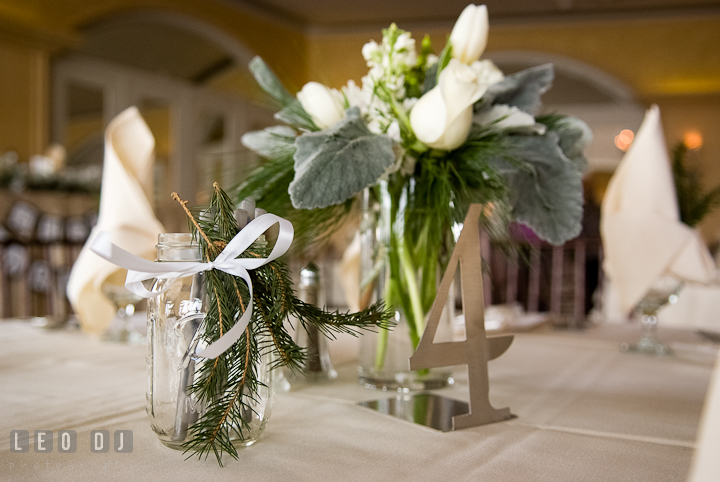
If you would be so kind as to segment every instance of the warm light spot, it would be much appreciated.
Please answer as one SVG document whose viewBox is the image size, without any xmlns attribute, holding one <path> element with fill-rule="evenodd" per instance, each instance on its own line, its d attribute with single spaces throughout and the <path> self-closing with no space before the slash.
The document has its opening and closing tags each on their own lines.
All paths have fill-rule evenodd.
<svg viewBox="0 0 720 482">
<path fill-rule="evenodd" d="M 684 133 L 683 142 L 688 149 L 692 150 L 696 150 L 702 147 L 703 143 L 703 138 L 701 134 L 697 131 L 688 131 Z"/>
<path fill-rule="evenodd" d="M 628 129 L 624 129 L 615 137 L 614 142 L 616 147 L 624 152 L 628 150 L 634 139 L 634 133 Z"/>
</svg>

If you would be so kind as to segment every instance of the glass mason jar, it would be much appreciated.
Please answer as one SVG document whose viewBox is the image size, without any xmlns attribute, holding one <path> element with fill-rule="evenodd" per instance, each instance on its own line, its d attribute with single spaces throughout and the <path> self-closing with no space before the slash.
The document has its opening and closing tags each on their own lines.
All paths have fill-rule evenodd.
<svg viewBox="0 0 720 482">
<path fill-rule="evenodd" d="M 208 298 L 204 288 L 204 273 L 199 273 L 188 277 L 164 280 L 156 279 L 151 290 L 157 292 L 169 286 L 166 291 L 148 301 L 148 369 L 147 412 L 150 418 L 152 428 L 163 444 L 170 448 L 182 450 L 182 445 L 192 439 L 191 426 L 202 416 L 206 408 L 189 390 L 203 363 L 213 363 L 213 360 L 183 363 L 186 354 L 198 341 L 193 342 L 204 319 L 207 308 Z M 258 440 L 268 421 L 274 401 L 273 379 L 274 373 L 270 369 L 275 356 L 270 353 L 262 356 L 255 369 L 258 376 L 258 394 L 254 399 L 246 398 L 252 410 L 246 410 L 243 415 L 245 424 L 241 427 L 234 427 L 243 437 L 233 434 L 231 438 L 235 447 L 249 446 Z M 168 233 L 159 235 L 156 258 L 160 262 L 201 262 L 200 248 L 189 233 Z"/>
<path fill-rule="evenodd" d="M 360 273 L 360 303 L 362 308 L 381 298 L 396 310 L 395 317 L 397 323 L 393 331 L 381 330 L 363 333 L 360 343 L 358 375 L 360 384 L 372 389 L 405 391 L 441 388 L 453 383 L 452 370 L 448 367 L 426 370 L 410 371 L 409 361 L 424 331 L 427 314 L 415 322 L 415 329 L 411 330 L 408 319 L 402 306 L 392 300 L 390 294 L 391 284 L 396 287 L 409 284 L 400 282 L 400 277 L 407 276 L 407 271 L 400 268 L 402 255 L 398 252 L 402 247 L 402 240 L 405 217 L 406 194 L 393 198 L 388 191 L 387 183 L 383 181 L 377 187 L 365 189 L 362 202 L 363 214 L 360 229 L 361 242 Z M 449 301 L 443 311 L 435 341 L 452 341 L 453 303 Z M 419 286 L 420 270 L 413 272 L 414 285 Z M 408 298 L 409 294 L 405 292 L 400 295 Z"/>
</svg>

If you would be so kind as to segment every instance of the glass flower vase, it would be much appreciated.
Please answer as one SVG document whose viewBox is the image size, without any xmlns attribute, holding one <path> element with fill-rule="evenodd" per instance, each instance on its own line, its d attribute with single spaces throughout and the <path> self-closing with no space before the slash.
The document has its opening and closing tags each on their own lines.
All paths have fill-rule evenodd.
<svg viewBox="0 0 720 482">
<path fill-rule="evenodd" d="M 360 343 L 358 375 L 360 384 L 371 389 L 406 391 L 441 388 L 453 383 L 452 370 L 448 367 L 436 369 L 413 371 L 409 369 L 409 360 L 423 334 L 429 308 L 418 300 L 423 274 L 429 275 L 414 267 L 408 259 L 408 250 L 414 249 L 403 236 L 404 222 L 404 209 L 407 193 L 392 196 L 385 181 L 376 186 L 365 190 L 363 194 L 363 215 L 360 229 L 361 243 L 360 266 L 360 306 L 364 307 L 380 299 L 395 310 L 396 326 L 391 330 L 363 333 Z M 451 323 L 453 312 L 453 302 L 448 302 L 439 325 L 435 342 L 452 341 Z M 437 271 L 433 270 L 433 295 L 437 282 Z"/>
<path fill-rule="evenodd" d="M 192 440 L 192 425 L 203 416 L 207 407 L 189 390 L 205 363 L 213 363 L 215 360 L 195 361 L 187 355 L 193 350 L 198 342 L 200 329 L 208 306 L 208 298 L 204 286 L 204 275 L 200 273 L 189 277 L 154 281 L 152 291 L 168 290 L 148 301 L 148 369 L 147 410 L 153 430 L 165 446 L 183 451 L 183 444 Z M 275 356 L 269 353 L 261 356 L 255 368 L 259 382 L 256 397 L 247 397 L 249 409 L 244 411 L 241 426 L 230 428 L 232 444 L 237 448 L 251 445 L 258 440 L 268 421 L 274 401 L 273 379 L 274 373 L 271 368 Z M 201 260 L 200 249 L 189 233 L 170 233 L 159 235 L 158 262 L 196 262 Z"/>
</svg>

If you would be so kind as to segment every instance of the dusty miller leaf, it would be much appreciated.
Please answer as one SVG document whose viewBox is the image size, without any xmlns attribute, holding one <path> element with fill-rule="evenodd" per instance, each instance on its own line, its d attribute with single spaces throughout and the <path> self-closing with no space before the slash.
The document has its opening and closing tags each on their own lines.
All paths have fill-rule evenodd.
<svg viewBox="0 0 720 482">
<path fill-rule="evenodd" d="M 249 62 L 249 69 L 262 89 L 269 95 L 283 108 L 297 99 L 287 90 L 267 64 L 258 55 Z"/>
<path fill-rule="evenodd" d="M 509 75 L 502 81 L 490 86 L 481 101 L 481 105 L 494 104 L 505 104 L 516 107 L 530 114 L 535 115 L 541 106 L 541 95 L 551 88 L 554 77 L 553 64 L 544 64 Z"/>
<path fill-rule="evenodd" d="M 272 126 L 260 131 L 254 131 L 244 134 L 241 139 L 242 144 L 251 150 L 264 157 L 269 158 L 276 158 L 294 154 L 295 148 L 295 144 L 296 132 L 291 128 L 284 126 Z"/>
<path fill-rule="evenodd" d="M 295 176 L 289 187 L 289 191 L 293 206 L 297 209 L 316 209 L 340 203 L 352 197 L 377 181 L 394 164 L 395 156 L 392 147 L 392 141 L 388 136 L 372 134 L 364 123 L 357 108 L 348 109 L 346 118 L 333 126 L 322 131 L 301 134 L 295 141 L 296 151 L 294 156 L 295 164 Z"/>
<path fill-rule="evenodd" d="M 579 119 L 574 117 L 567 116 L 557 122 L 554 130 L 559 134 L 559 145 L 565 155 L 577 165 L 579 169 L 584 170 L 587 166 L 587 160 L 584 155 L 584 150 L 588 144 L 592 141 L 593 135 L 591 130 L 586 123 Z"/>
<path fill-rule="evenodd" d="M 515 218 L 520 222 L 529 226 L 538 236 L 552 244 L 559 245 L 579 234 L 582 227 L 583 201 L 582 176 L 580 171 L 573 162 L 566 157 L 558 144 L 559 138 L 556 132 L 550 132 L 543 136 L 511 136 L 507 137 L 508 151 L 502 156 L 494 157 L 491 162 L 499 174 L 506 179 L 510 188 L 510 200 Z"/>
</svg>

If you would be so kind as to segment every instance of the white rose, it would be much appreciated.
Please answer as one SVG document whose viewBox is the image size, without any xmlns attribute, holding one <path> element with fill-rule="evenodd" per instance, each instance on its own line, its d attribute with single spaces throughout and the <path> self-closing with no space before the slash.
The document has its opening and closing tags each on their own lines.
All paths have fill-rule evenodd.
<svg viewBox="0 0 720 482">
<path fill-rule="evenodd" d="M 479 100 L 486 91 L 489 85 L 497 81 L 498 75 L 486 73 L 489 64 L 478 65 L 476 69 L 455 59 L 451 59 L 450 63 L 442 72 L 437 86 L 425 94 L 417 101 L 410 114 L 411 126 L 417 138 L 422 142 L 431 147 L 444 150 L 453 150 L 464 143 L 471 128 L 473 112 L 473 104 Z M 502 79 L 502 73 L 498 78 Z"/>
<path fill-rule="evenodd" d="M 318 128 L 324 129 L 333 125 L 344 118 L 345 114 L 344 101 L 342 94 L 335 89 L 331 89 L 317 82 L 309 82 L 297 93 L 297 97 L 305 111 L 311 116 Z"/>
<path fill-rule="evenodd" d="M 488 35 L 488 18 L 487 7 L 484 5 L 478 6 L 471 4 L 466 7 L 458 18 L 450 36 L 450 41 L 452 45 L 452 57 L 466 64 L 470 64 L 479 59 L 486 47 Z"/>
</svg>

